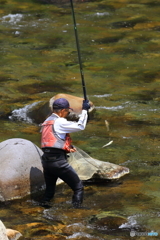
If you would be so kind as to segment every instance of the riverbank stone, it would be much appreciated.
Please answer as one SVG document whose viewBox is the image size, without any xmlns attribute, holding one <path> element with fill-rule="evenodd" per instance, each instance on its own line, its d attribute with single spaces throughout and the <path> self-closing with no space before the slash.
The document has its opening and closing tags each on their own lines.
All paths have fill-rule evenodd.
<svg viewBox="0 0 160 240">
<path fill-rule="evenodd" d="M 22 235 L 20 232 L 12 229 L 7 229 L 1 220 L 0 221 L 0 240 L 18 240 Z"/>
<path fill-rule="evenodd" d="M 0 222 L 0 240 L 9 240 L 6 233 L 6 229 L 3 223 L 2 222 L 1 220 Z"/>
</svg>

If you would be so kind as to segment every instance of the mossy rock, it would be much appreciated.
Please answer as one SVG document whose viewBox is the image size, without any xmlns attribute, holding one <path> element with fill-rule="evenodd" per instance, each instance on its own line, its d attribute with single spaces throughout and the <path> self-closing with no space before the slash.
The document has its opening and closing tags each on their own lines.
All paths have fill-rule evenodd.
<svg viewBox="0 0 160 240">
<path fill-rule="evenodd" d="M 93 215 L 90 219 L 90 223 L 94 223 L 96 225 L 101 228 L 102 227 L 104 227 L 109 230 L 109 229 L 113 229 L 118 228 L 123 224 L 125 224 L 127 221 L 128 220 L 124 217 L 110 211 L 105 211 L 103 212 L 102 212 L 96 215 Z"/>
</svg>

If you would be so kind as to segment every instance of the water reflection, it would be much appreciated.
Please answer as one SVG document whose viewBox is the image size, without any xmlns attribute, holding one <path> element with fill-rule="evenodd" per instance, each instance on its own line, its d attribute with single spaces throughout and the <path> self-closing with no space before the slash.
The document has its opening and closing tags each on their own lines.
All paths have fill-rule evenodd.
<svg viewBox="0 0 160 240">
<path fill-rule="evenodd" d="M 118 1 L 85 1 L 75 4 L 76 15 L 88 97 L 96 106 L 96 116 L 88 123 L 85 135 L 83 133 L 73 134 L 74 143 L 93 157 L 102 160 L 124 165 L 130 169 L 130 174 L 118 183 L 85 186 L 85 205 L 89 210 L 77 210 L 70 209 L 69 190 L 64 186 L 58 188 L 56 198 L 53 202 L 53 208 L 46 210 L 42 209 L 29 199 L 0 205 L 1 220 L 8 226 L 21 231 L 26 239 L 43 238 L 49 234 L 56 235 L 60 239 L 85 239 L 89 238 L 96 239 L 127 239 L 132 228 L 138 231 L 159 231 L 159 180 L 159 156 L 160 152 L 159 141 L 160 132 L 159 104 L 160 99 L 159 84 L 159 65 L 160 51 L 159 39 L 160 35 L 159 10 L 159 1 L 142 1 L 136 2 Z M 30 122 L 12 121 L 8 118 L 13 112 L 40 101 L 47 101 L 56 94 L 60 92 L 81 96 L 82 93 L 70 5 L 41 4 L 41 2 L 28 0 L 22 3 L 8 0 L 0 3 L 1 41 L 0 51 L 1 55 L 0 63 L 1 67 L 0 81 L 1 87 L 0 99 L 1 103 L 0 112 L 1 121 L 0 129 L 1 133 L 0 137 L 1 141 L 9 138 L 18 137 L 25 138 L 32 141 L 39 146 L 40 142 L 39 126 Z M 114 141 L 108 147 L 102 148 L 108 141 Z M 109 132 L 106 128 L 105 119 L 109 124 Z M 103 213 L 103 218 L 97 217 Z"/>
</svg>

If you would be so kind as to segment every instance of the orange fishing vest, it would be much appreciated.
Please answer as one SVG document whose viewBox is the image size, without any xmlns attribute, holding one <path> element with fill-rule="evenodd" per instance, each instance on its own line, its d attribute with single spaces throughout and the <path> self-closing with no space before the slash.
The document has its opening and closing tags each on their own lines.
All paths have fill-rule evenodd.
<svg viewBox="0 0 160 240">
<path fill-rule="evenodd" d="M 70 152 L 71 147 L 72 149 L 71 142 L 71 138 L 69 134 L 67 132 L 65 140 L 61 139 L 56 133 L 54 129 L 54 124 L 55 120 L 46 120 L 42 125 L 42 131 L 41 144 L 41 148 L 49 147 L 54 148 L 62 149 L 66 151 L 66 152 Z"/>
</svg>

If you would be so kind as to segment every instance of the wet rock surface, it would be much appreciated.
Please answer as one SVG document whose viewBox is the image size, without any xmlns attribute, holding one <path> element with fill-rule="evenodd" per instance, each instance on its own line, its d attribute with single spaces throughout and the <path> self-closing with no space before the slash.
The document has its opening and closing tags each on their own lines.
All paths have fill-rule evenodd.
<svg viewBox="0 0 160 240">
<path fill-rule="evenodd" d="M 1 165 L 0 174 L 1 178 L 0 185 L 0 200 L 5 201 L 18 198 L 21 198 L 29 194 L 39 190 L 44 186 L 44 180 L 41 159 L 42 152 L 36 145 L 29 141 L 24 139 L 18 139 L 14 138 L 16 139 L 11 139 L 4 141 L 0 143 L 1 161 Z"/>
</svg>

